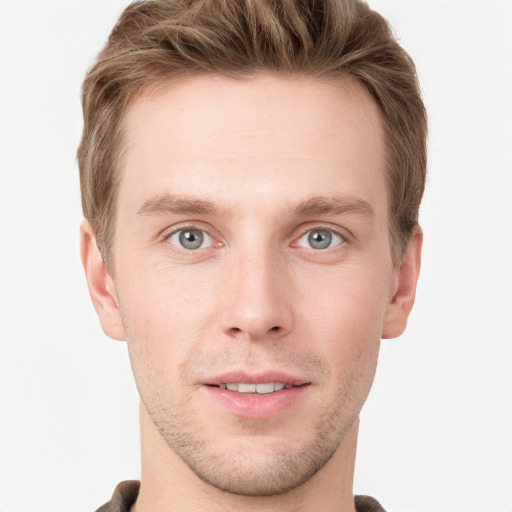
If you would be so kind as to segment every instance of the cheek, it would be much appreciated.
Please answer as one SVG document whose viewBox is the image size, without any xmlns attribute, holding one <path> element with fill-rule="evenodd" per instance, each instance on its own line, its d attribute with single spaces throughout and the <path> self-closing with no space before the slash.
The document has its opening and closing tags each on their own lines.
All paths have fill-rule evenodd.
<svg viewBox="0 0 512 512">
<path fill-rule="evenodd" d="M 382 274 L 378 272 L 362 272 L 351 268 L 338 272 L 333 272 L 325 275 L 322 280 L 318 280 L 314 283 L 310 283 L 305 279 L 301 280 L 300 303 L 301 317 L 308 320 L 322 337 L 329 339 L 337 334 L 344 338 L 355 336 L 356 338 L 365 337 L 380 337 L 380 332 L 388 302 L 388 285 L 382 278 Z"/>
<path fill-rule="evenodd" d="M 323 352 L 322 356 L 329 362 L 332 373 L 332 396 L 337 397 L 335 401 L 338 407 L 341 402 L 345 411 L 353 411 L 358 413 L 367 397 L 374 379 L 379 354 L 383 317 L 383 308 L 380 302 L 365 294 L 354 293 L 349 298 L 348 294 L 342 296 L 336 305 L 324 304 L 323 315 L 323 321 L 318 326 L 318 331 L 321 338 L 320 348 Z"/>
<path fill-rule="evenodd" d="M 177 381 L 182 372 L 180 368 L 184 366 L 203 339 L 209 316 L 207 309 L 208 297 L 204 290 L 184 282 L 179 278 L 166 278 L 159 272 L 145 272 L 131 275 L 131 279 L 123 283 L 118 292 L 120 311 L 125 331 L 131 362 L 136 380 L 140 386 L 147 388 L 163 382 Z"/>
<path fill-rule="evenodd" d="M 211 279 L 201 279 L 197 272 L 195 274 L 188 272 L 186 267 L 182 269 L 169 268 L 169 265 L 140 265 L 134 266 L 133 272 L 124 272 L 131 277 L 121 284 L 119 298 L 122 308 L 123 318 L 131 327 L 137 331 L 133 333 L 137 339 L 141 336 L 147 337 L 149 341 L 162 338 L 178 338 L 178 334 L 187 334 L 201 328 L 209 306 L 212 301 L 212 284 Z M 148 336 L 151 332 L 155 338 Z"/>
<path fill-rule="evenodd" d="M 308 292 L 304 291 L 299 322 L 306 339 L 317 339 L 315 350 L 321 351 L 336 373 L 343 374 L 351 373 L 356 367 L 365 373 L 373 374 L 378 355 L 383 323 L 388 301 L 385 283 L 375 275 L 370 274 L 364 275 L 349 272 L 343 275 L 332 276 L 316 288 L 308 287 Z"/>
</svg>

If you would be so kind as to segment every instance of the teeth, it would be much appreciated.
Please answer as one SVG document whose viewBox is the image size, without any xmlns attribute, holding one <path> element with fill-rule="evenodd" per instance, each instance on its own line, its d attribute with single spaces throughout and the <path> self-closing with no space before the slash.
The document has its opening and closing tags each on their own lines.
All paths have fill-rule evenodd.
<svg viewBox="0 0 512 512">
<path fill-rule="evenodd" d="M 226 384 L 219 384 L 220 388 L 241 393 L 251 393 L 266 394 L 282 390 L 286 388 L 290 388 L 292 386 L 288 386 L 283 383 L 262 383 L 258 384 L 236 383 L 228 383 Z"/>
<path fill-rule="evenodd" d="M 262 384 L 258 384 L 254 387 L 256 387 L 256 392 L 262 394 L 271 393 L 275 391 L 275 384 L 273 383 L 266 383 Z"/>
<path fill-rule="evenodd" d="M 241 393 L 252 393 L 256 392 L 256 384 L 247 384 L 239 383 L 238 386 L 238 392 Z"/>
</svg>

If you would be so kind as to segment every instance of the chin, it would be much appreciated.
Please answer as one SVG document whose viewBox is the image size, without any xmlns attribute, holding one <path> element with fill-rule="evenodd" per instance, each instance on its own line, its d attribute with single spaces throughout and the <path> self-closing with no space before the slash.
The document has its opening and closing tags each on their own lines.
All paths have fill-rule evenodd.
<svg viewBox="0 0 512 512">
<path fill-rule="evenodd" d="M 252 453 L 234 453 L 212 454 L 204 453 L 199 457 L 189 457 L 183 460 L 195 474 L 199 478 L 207 484 L 224 492 L 237 495 L 257 497 L 279 495 L 292 491 L 306 482 L 322 468 L 329 460 L 335 451 L 316 444 L 304 446 L 299 452 L 290 451 L 284 452 L 281 445 L 281 451 L 276 453 Z"/>
<path fill-rule="evenodd" d="M 288 437 L 281 431 L 277 437 L 269 432 L 246 432 L 241 436 L 222 438 L 218 436 L 200 436 L 193 428 L 177 429 L 162 428 L 162 424 L 157 426 L 168 447 L 177 455 L 200 480 L 221 491 L 236 495 L 251 496 L 276 496 L 292 491 L 305 483 L 327 464 L 336 452 L 348 431 L 354 423 L 354 417 L 343 416 L 343 409 L 339 408 L 325 413 L 315 425 L 306 426 L 306 420 L 299 437 L 292 438 L 292 431 Z"/>
</svg>

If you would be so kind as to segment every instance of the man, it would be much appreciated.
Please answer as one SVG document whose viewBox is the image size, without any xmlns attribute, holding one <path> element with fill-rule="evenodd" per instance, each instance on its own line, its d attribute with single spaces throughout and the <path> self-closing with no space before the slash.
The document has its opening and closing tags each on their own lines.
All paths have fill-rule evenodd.
<svg viewBox="0 0 512 512">
<path fill-rule="evenodd" d="M 91 297 L 106 335 L 126 342 L 140 396 L 142 463 L 141 482 L 120 483 L 111 501 L 98 510 L 143 512 L 164 510 L 383 511 L 376 499 L 353 496 L 352 486 L 359 413 L 372 384 L 381 340 L 402 334 L 414 299 L 419 270 L 422 235 L 416 220 L 424 186 L 426 122 L 412 61 L 394 40 L 385 21 L 364 3 L 353 0 L 159 0 L 135 3 L 125 10 L 83 86 L 84 132 L 78 154 L 85 219 L 81 229 L 82 257 Z"/>
</svg>

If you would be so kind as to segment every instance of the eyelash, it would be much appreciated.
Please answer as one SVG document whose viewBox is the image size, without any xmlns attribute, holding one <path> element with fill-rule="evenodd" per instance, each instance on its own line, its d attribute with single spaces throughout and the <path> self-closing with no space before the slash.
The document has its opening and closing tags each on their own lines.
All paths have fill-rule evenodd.
<svg viewBox="0 0 512 512">
<path fill-rule="evenodd" d="M 181 254 L 187 254 L 191 255 L 201 249 L 207 249 L 213 246 L 216 247 L 220 247 L 224 245 L 222 242 L 216 241 L 216 238 L 210 234 L 208 230 L 203 228 L 196 225 L 185 225 L 178 228 L 174 228 L 173 230 L 164 232 L 161 237 L 162 241 L 167 243 L 168 248 Z M 202 247 L 195 249 L 188 249 L 184 247 L 181 247 L 175 244 L 170 241 L 173 236 L 178 235 L 188 231 L 197 231 L 202 233 L 211 240 L 208 246 L 203 248 Z"/>
<path fill-rule="evenodd" d="M 322 225 L 318 225 L 313 227 L 308 227 L 308 229 L 302 232 L 300 236 L 296 237 L 292 243 L 292 245 L 297 245 L 306 249 L 312 250 L 316 252 L 326 252 L 326 251 L 338 249 L 346 244 L 348 237 L 344 234 L 337 230 L 327 226 Z M 327 247 L 322 249 L 316 249 L 312 247 L 306 247 L 299 244 L 299 241 L 307 235 L 314 232 L 320 232 L 322 231 L 327 232 L 333 235 L 339 239 L 339 242 L 331 247 Z"/>
<path fill-rule="evenodd" d="M 168 248 L 181 254 L 192 255 L 199 252 L 202 249 L 207 249 L 213 247 L 217 249 L 225 245 L 218 241 L 215 244 L 215 238 L 210 234 L 208 230 L 196 225 L 185 225 L 171 231 L 165 232 L 162 236 L 162 240 L 167 243 Z M 290 245 L 292 247 L 301 247 L 305 249 L 319 253 L 325 253 L 343 249 L 348 241 L 348 236 L 344 233 L 329 226 L 319 224 L 312 226 L 307 226 L 307 229 L 301 230 L 300 235 L 294 237 Z M 171 237 L 187 231 L 198 231 L 206 235 L 210 239 L 208 247 L 199 247 L 195 249 L 188 249 L 170 241 Z M 301 245 L 299 241 L 307 235 L 316 231 L 323 231 L 331 233 L 340 240 L 334 246 L 321 249 Z"/>
</svg>

